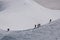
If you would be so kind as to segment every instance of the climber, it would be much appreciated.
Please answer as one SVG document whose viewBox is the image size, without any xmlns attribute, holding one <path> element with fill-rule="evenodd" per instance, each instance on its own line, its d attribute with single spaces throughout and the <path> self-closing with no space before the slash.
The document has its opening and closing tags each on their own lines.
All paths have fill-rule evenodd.
<svg viewBox="0 0 60 40">
<path fill-rule="evenodd" d="M 36 24 L 34 28 L 35 30 L 36 26 Z"/>
<path fill-rule="evenodd" d="M 49 21 L 49 24 L 52 20 L 51 18 Z"/>
<path fill-rule="evenodd" d="M 9 27 L 7 30 L 8 31 L 10 31 Z"/>
<path fill-rule="evenodd" d="M 41 24 L 39 24 L 38 23 L 37 28 L 41 27 Z"/>
</svg>

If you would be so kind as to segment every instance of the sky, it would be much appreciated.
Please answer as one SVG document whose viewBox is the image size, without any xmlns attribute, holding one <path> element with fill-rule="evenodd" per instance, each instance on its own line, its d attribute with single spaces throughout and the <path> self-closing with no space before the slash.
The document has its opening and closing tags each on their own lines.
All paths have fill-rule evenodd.
<svg viewBox="0 0 60 40">
<path fill-rule="evenodd" d="M 60 18 L 60 10 L 53 10 L 45 7 L 32 0 L 0 0 L 0 28 L 4 30 L 7 30 L 5 29 L 10 28 L 12 30 L 24 30 L 34 28 L 34 25 L 40 23 L 42 25 L 43 25 L 49 22 L 49 19 L 55 20 Z"/>
</svg>

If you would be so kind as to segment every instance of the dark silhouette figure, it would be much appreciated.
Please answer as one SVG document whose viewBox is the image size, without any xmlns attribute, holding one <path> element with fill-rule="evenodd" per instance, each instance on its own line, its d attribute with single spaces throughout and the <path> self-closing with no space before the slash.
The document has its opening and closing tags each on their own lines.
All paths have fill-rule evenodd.
<svg viewBox="0 0 60 40">
<path fill-rule="evenodd" d="M 10 31 L 9 27 L 7 30 L 8 31 Z"/>
<path fill-rule="evenodd" d="M 36 24 L 34 28 L 35 30 L 36 26 Z"/>
<path fill-rule="evenodd" d="M 49 24 L 52 20 L 51 18 L 49 21 Z"/>
<path fill-rule="evenodd" d="M 37 27 L 38 28 L 42 25 L 40 24 L 38 24 Z"/>
</svg>

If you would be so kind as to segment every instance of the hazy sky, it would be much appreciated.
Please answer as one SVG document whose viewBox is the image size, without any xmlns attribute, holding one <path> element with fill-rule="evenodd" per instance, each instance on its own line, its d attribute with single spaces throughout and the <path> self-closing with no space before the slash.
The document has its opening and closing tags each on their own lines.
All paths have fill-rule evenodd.
<svg viewBox="0 0 60 40">
<path fill-rule="evenodd" d="M 1 2 L 0 0 L 1 5 L 0 3 L 0 5 L 1 9 L 0 7 L 1 12 L 0 10 L 0 26 L 1 28 L 6 30 L 6 28 L 10 28 L 12 30 L 23 30 L 27 29 L 34 28 L 34 24 L 39 24 L 37 23 L 44 24 L 48 23 L 50 18 L 53 20 L 59 19 L 60 17 L 60 10 L 54 10 L 46 8 L 42 6 L 36 2 L 31 0 L 8 0 L 10 1 L 6 0 L 7 1 L 3 0 L 1 4 Z M 5 7 L 1 7 L 2 5 Z M 4 8 L 4 10 L 1 10 L 2 9 Z M 5 5 L 3 5 L 3 4 L 4 4 Z"/>
</svg>

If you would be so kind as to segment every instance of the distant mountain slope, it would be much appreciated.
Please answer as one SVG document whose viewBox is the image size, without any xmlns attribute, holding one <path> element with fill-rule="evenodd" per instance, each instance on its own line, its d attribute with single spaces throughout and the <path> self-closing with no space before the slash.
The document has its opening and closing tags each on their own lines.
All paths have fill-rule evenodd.
<svg viewBox="0 0 60 40">
<path fill-rule="evenodd" d="M 43 6 L 50 9 L 56 10 L 60 10 L 60 0 L 34 0 L 34 1 Z"/>
<path fill-rule="evenodd" d="M 53 21 L 54 22 L 49 23 L 40 27 L 40 28 L 36 28 L 36 29 L 24 30 L 24 31 L 12 31 L 6 35 L 6 36 L 8 36 L 8 37 L 6 37 L 8 40 L 11 40 L 7 38 L 11 38 L 12 37 L 12 39 L 11 39 L 12 40 L 13 38 L 15 38 L 14 40 L 60 40 L 60 19 L 59 20 Z M 3 40 L 7 40 L 5 39 L 5 36 L 1 40 L 3 39 Z M 4 39 L 3 39 L 4 38 Z"/>
</svg>

